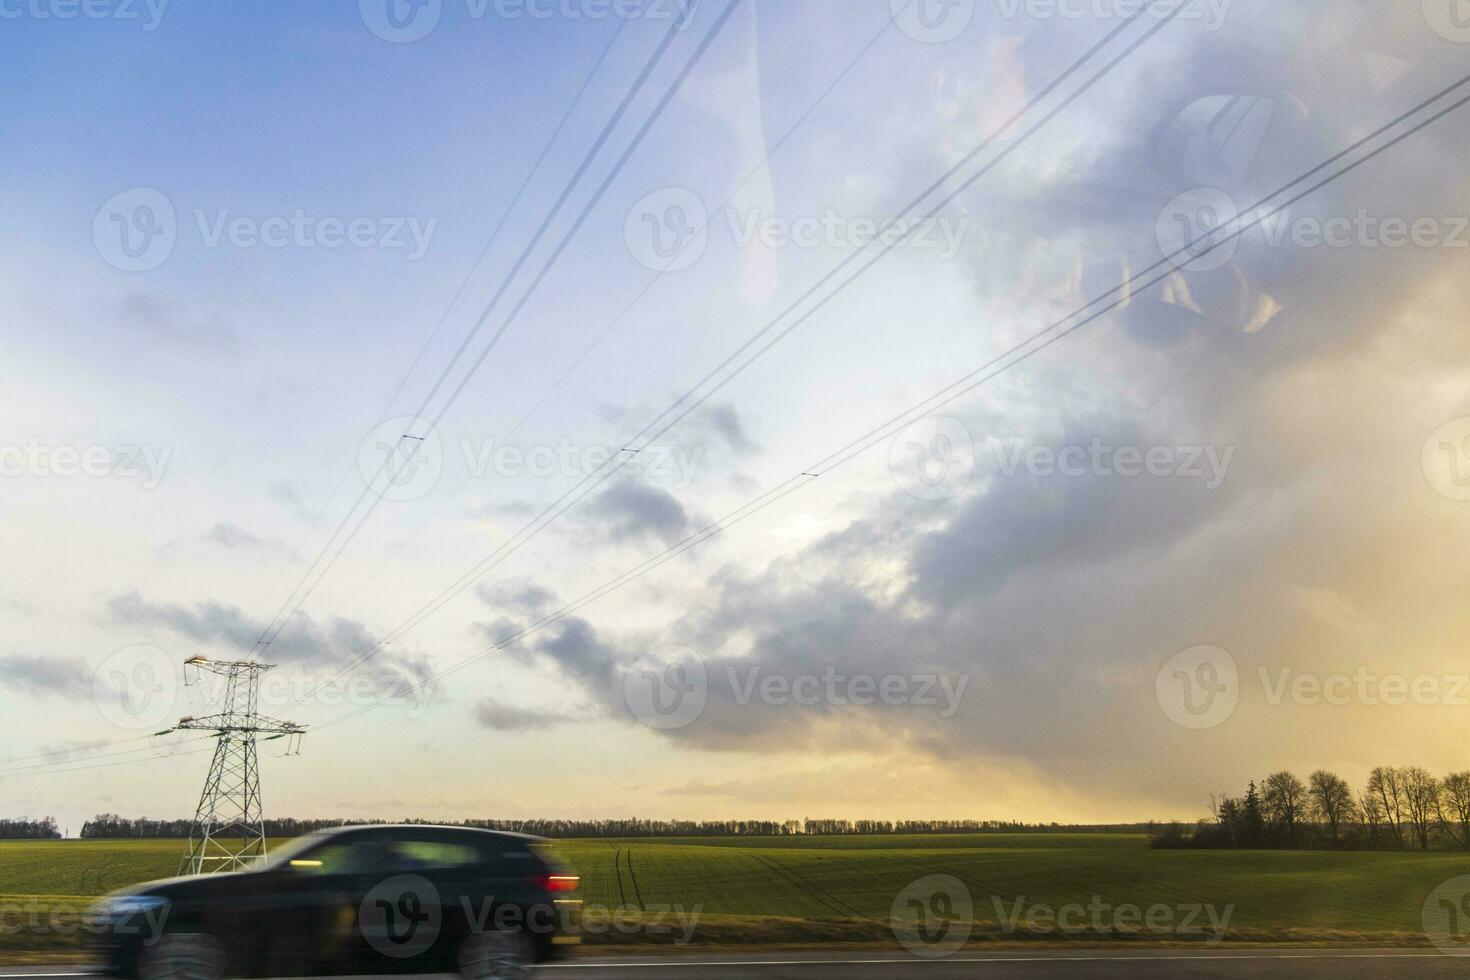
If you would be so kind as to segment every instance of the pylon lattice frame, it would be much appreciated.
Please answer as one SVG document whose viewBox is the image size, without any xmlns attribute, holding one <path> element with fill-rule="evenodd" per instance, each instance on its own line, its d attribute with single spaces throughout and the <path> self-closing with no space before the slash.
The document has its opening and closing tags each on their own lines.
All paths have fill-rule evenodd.
<svg viewBox="0 0 1470 980">
<path fill-rule="evenodd" d="M 298 745 L 305 728 L 295 723 L 262 716 L 258 714 L 259 676 L 275 665 L 252 662 L 214 661 L 197 656 L 185 662 L 186 678 L 189 667 L 225 678 L 222 711 L 208 716 L 182 718 L 174 730 L 213 731 L 218 741 L 190 830 L 188 849 L 180 864 L 179 874 L 195 874 L 243 869 L 266 854 L 257 752 L 257 735 L 288 739 L 288 755 L 293 744 Z"/>
</svg>

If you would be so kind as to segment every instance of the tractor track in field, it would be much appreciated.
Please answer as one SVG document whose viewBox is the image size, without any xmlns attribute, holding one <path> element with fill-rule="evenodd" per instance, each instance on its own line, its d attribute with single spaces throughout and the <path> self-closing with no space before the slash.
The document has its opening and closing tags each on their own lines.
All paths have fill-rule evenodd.
<svg viewBox="0 0 1470 980">
<path fill-rule="evenodd" d="M 623 851 L 621 847 L 615 846 L 614 870 L 618 888 L 619 898 L 619 908 L 627 907 L 626 897 L 621 868 Z"/>
<path fill-rule="evenodd" d="M 646 911 L 646 909 L 633 866 L 633 851 L 630 847 L 627 851 L 626 861 L 625 861 L 630 882 L 633 888 L 638 907 L 640 911 Z"/>
<path fill-rule="evenodd" d="M 800 890 L 821 904 L 842 916 L 868 920 L 868 916 L 805 878 L 800 874 L 781 865 L 764 855 L 752 854 L 757 860 L 766 865 L 793 884 Z"/>
</svg>

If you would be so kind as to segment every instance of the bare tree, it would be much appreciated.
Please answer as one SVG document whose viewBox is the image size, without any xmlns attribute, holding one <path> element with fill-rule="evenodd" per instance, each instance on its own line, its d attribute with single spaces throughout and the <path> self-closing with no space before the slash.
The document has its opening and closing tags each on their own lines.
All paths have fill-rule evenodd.
<svg viewBox="0 0 1470 980">
<path fill-rule="evenodd" d="M 1301 780 L 1288 771 L 1280 771 L 1267 777 L 1263 784 L 1262 805 L 1268 819 L 1285 827 L 1288 847 L 1295 847 L 1297 843 L 1297 826 L 1307 812 L 1308 790 Z"/>
<path fill-rule="evenodd" d="M 1368 794 L 1377 802 L 1380 815 L 1392 832 L 1397 845 L 1401 848 L 1405 847 L 1404 826 L 1406 818 L 1407 803 L 1401 770 L 1394 767 L 1376 767 L 1371 771 L 1368 786 Z"/>
<path fill-rule="evenodd" d="M 1422 767 L 1407 767 L 1401 770 L 1401 780 L 1406 802 L 1405 807 L 1411 830 L 1421 849 L 1426 852 L 1429 848 L 1429 833 L 1439 811 L 1439 784 L 1436 778 Z"/>
<path fill-rule="evenodd" d="M 1340 825 L 1352 819 L 1354 807 L 1354 798 L 1348 783 L 1340 777 L 1324 770 L 1316 770 L 1309 778 L 1309 793 L 1312 812 L 1316 818 L 1326 823 L 1329 829 L 1333 848 L 1340 845 Z"/>
<path fill-rule="evenodd" d="M 1442 810 L 1440 818 L 1450 836 L 1464 849 L 1470 850 L 1470 770 L 1447 774 L 1442 783 L 1440 795 L 1442 807 L 1449 809 L 1448 820 Z"/>
<path fill-rule="evenodd" d="M 1357 798 L 1357 808 L 1359 817 L 1367 836 L 1367 843 L 1370 848 L 1376 849 L 1379 845 L 1379 833 L 1383 817 L 1381 805 L 1378 800 L 1372 793 L 1365 789 Z"/>
</svg>

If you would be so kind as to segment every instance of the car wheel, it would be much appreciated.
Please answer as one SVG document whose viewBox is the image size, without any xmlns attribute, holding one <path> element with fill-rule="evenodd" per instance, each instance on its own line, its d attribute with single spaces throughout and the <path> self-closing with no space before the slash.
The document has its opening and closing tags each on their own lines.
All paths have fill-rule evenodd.
<svg viewBox="0 0 1470 980">
<path fill-rule="evenodd" d="M 226 956 L 223 946 L 214 938 L 205 934 L 165 934 L 155 945 L 145 950 L 139 962 L 139 980 L 223 980 L 226 969 Z"/>
<path fill-rule="evenodd" d="M 530 940 L 521 933 L 494 930 L 472 933 L 462 941 L 458 956 L 459 975 L 467 980 L 522 980 L 530 975 L 530 967 L 533 961 L 533 952 Z"/>
</svg>

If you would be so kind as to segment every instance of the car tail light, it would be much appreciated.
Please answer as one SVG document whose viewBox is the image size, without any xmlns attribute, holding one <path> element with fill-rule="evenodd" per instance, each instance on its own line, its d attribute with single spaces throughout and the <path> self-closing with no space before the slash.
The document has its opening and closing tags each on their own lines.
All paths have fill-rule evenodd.
<svg viewBox="0 0 1470 980">
<path fill-rule="evenodd" d="M 579 886 L 580 880 L 578 875 L 551 874 L 543 877 L 542 883 L 546 890 L 553 892 L 569 892 L 576 891 Z"/>
</svg>

